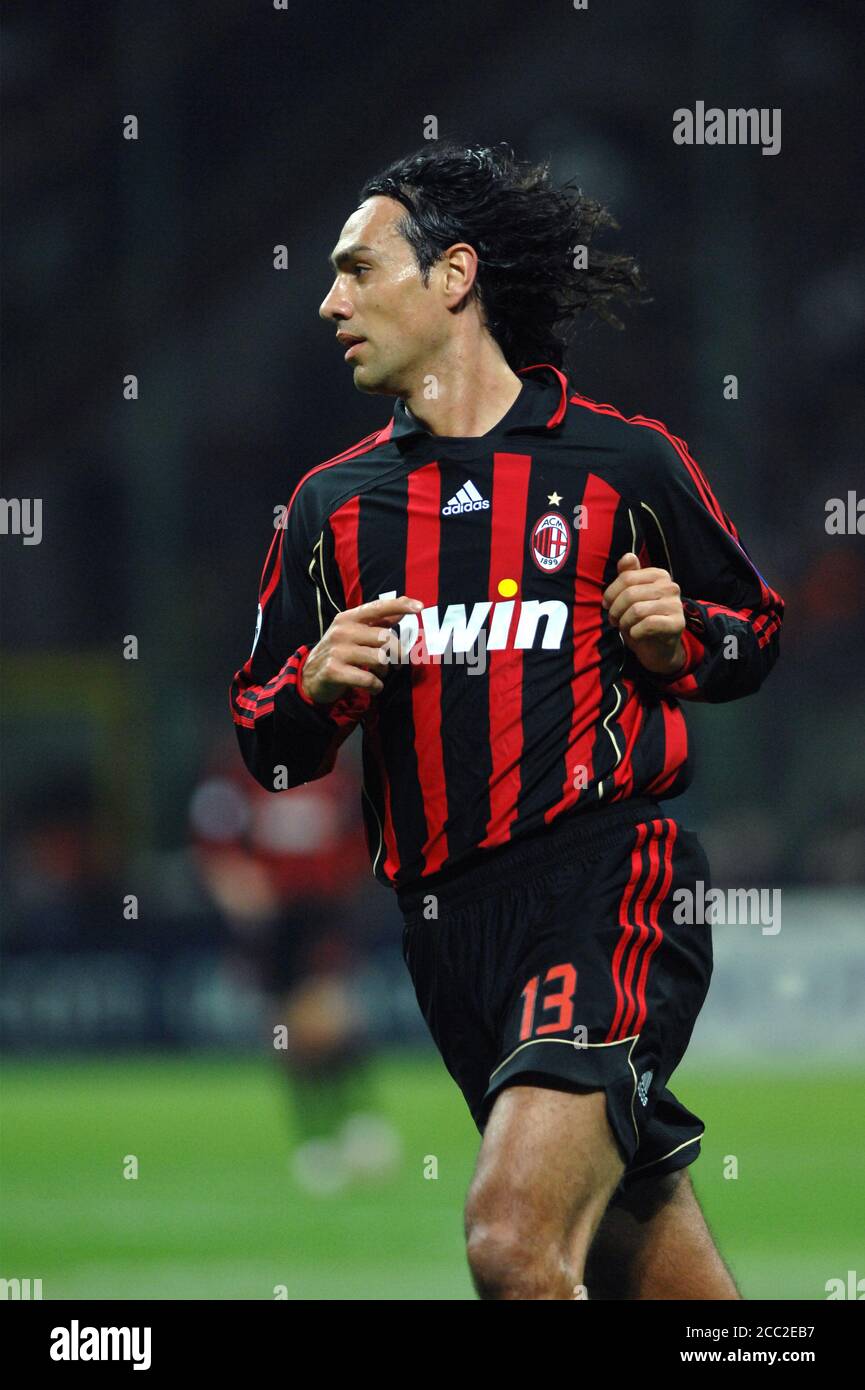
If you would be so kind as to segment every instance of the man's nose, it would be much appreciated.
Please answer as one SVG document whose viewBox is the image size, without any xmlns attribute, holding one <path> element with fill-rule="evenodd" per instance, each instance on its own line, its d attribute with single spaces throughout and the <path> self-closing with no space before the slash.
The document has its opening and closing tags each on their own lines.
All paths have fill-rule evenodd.
<svg viewBox="0 0 865 1390">
<path fill-rule="evenodd" d="M 351 313 L 351 306 L 345 295 L 339 289 L 336 282 L 329 291 L 319 308 L 319 316 L 326 320 L 348 318 Z"/>
</svg>

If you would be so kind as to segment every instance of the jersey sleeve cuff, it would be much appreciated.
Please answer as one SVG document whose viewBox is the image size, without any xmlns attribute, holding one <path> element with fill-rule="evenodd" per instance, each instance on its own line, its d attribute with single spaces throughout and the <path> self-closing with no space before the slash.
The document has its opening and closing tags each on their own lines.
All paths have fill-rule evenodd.
<svg viewBox="0 0 865 1390">
<path fill-rule="evenodd" d="M 686 627 L 681 634 L 681 639 L 685 654 L 685 661 L 684 665 L 671 674 L 666 676 L 655 673 L 655 678 L 669 684 L 673 683 L 693 673 L 705 658 L 705 647 L 698 637 Z"/>
<path fill-rule="evenodd" d="M 298 696 L 310 707 L 316 708 L 316 702 L 306 695 L 303 689 L 302 680 L 303 667 L 311 649 L 307 646 L 303 646 L 294 654 L 295 666 L 295 682 Z"/>
<path fill-rule="evenodd" d="M 685 664 L 669 676 L 651 672 L 651 679 L 670 694 L 692 695 L 696 687 L 694 673 L 706 659 L 707 650 L 700 634 L 705 634 L 705 626 L 699 606 L 687 599 L 683 603 L 686 625 L 681 634 L 681 640 L 685 653 Z"/>
<path fill-rule="evenodd" d="M 311 651 L 310 646 L 301 646 L 287 661 L 278 676 L 279 686 L 274 698 L 274 708 L 288 715 L 296 722 L 300 722 L 310 728 L 335 730 L 347 725 L 357 723 L 367 709 L 371 697 L 369 692 L 353 690 L 330 704 L 315 702 L 302 690 L 302 675 L 305 662 Z"/>
</svg>

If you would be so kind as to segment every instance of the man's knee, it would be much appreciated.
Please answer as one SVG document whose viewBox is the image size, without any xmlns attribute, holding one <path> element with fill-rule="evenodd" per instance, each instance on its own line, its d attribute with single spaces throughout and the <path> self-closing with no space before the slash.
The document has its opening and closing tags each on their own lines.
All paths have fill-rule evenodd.
<svg viewBox="0 0 865 1390">
<path fill-rule="evenodd" d="M 468 1263 L 482 1298 L 571 1298 L 582 1279 L 586 1251 L 623 1167 L 606 1119 L 602 1090 L 576 1094 L 528 1085 L 511 1086 L 496 1099 L 467 1201 L 465 1219 Z"/>
<path fill-rule="evenodd" d="M 525 1230 L 517 1219 L 501 1216 L 478 1216 L 466 1220 L 466 1251 L 471 1274 L 480 1298 L 492 1300 L 520 1300 L 559 1299 L 567 1295 L 566 1290 L 577 1282 L 577 1271 L 571 1269 L 562 1242 L 549 1233 Z"/>
</svg>

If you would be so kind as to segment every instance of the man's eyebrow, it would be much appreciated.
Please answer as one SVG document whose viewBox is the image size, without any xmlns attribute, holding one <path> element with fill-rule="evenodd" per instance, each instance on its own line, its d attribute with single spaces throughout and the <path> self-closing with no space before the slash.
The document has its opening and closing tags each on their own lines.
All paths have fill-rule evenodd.
<svg viewBox="0 0 865 1390">
<path fill-rule="evenodd" d="M 333 268 L 337 268 L 352 258 L 355 254 L 365 251 L 371 251 L 372 248 L 364 244 L 356 244 L 330 257 L 328 262 Z"/>
</svg>

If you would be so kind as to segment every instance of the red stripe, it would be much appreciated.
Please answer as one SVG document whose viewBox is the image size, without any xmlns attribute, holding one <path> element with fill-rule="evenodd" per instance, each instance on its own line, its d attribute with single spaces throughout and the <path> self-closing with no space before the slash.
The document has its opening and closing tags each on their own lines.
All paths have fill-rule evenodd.
<svg viewBox="0 0 865 1390">
<path fill-rule="evenodd" d="M 291 507 L 298 492 L 308 478 L 325 469 L 369 451 L 377 445 L 381 431 L 375 431 L 341 453 L 315 466 L 300 478 L 293 491 L 282 520 L 282 526 L 286 524 Z"/>
<path fill-rule="evenodd" d="M 262 571 L 259 587 L 259 602 L 263 613 L 279 582 L 282 568 L 282 546 L 284 542 L 288 517 L 295 498 L 301 486 L 313 474 L 375 448 L 380 431 L 366 437 L 342 453 L 320 464 L 302 476 L 294 489 L 269 546 Z M 250 685 L 253 655 L 251 655 L 235 675 L 229 691 L 231 712 L 235 722 L 247 727 L 254 727 L 253 721 L 247 716 L 240 715 L 237 709 L 242 691 L 247 691 L 254 699 L 263 688 Z M 273 568 L 265 588 L 265 578 L 272 560 Z M 267 709 L 258 710 L 259 715 L 271 713 L 272 705 Z"/>
<path fill-rule="evenodd" d="M 480 843 L 483 847 L 502 843 L 508 838 L 510 825 L 516 816 L 521 783 L 521 761 L 523 745 L 522 708 L 523 652 L 512 645 L 514 626 L 518 620 L 520 595 L 523 577 L 524 549 L 531 456 L 495 452 L 493 462 L 492 526 L 488 594 L 493 603 L 502 601 L 497 588 L 502 579 L 513 579 L 517 585 L 516 604 L 509 634 L 510 645 L 502 650 L 487 649 L 489 727 L 492 762 L 489 788 L 490 814 L 485 837 Z M 467 683 L 476 678 L 467 674 Z"/>
<path fill-rule="evenodd" d="M 330 523 L 334 538 L 334 556 L 345 596 L 346 608 L 358 606 L 364 599 L 360 578 L 358 549 L 359 497 L 354 497 L 330 516 Z M 292 656 L 278 675 L 257 689 L 252 698 L 255 719 L 273 711 L 273 697 L 286 683 L 295 682 L 309 648 L 302 648 L 300 653 Z M 382 828 L 386 852 L 385 871 L 392 879 L 400 865 L 390 811 L 390 789 L 380 745 L 376 739 L 373 745 L 377 753 L 385 801 L 385 822 Z M 328 713 L 340 728 L 353 728 L 361 711 L 369 706 L 371 698 L 369 691 L 359 689 L 351 691 L 328 707 Z M 248 708 L 251 702 L 249 692 L 238 697 L 238 703 Z M 249 727 L 254 724 L 254 719 L 245 721 Z"/>
<path fill-rule="evenodd" d="M 738 540 L 735 530 L 721 507 L 702 470 L 690 453 L 685 442 L 680 438 L 675 436 L 660 422 L 637 416 L 633 422 L 652 429 L 663 434 L 676 450 L 689 472 L 708 510 L 713 514 L 720 525 Z"/>
<path fill-rule="evenodd" d="M 593 749 L 603 693 L 600 672 L 600 642 L 604 617 L 600 601 L 612 545 L 614 522 L 620 495 L 602 479 L 589 474 L 582 500 L 587 510 L 588 524 L 577 532 L 578 537 L 573 606 L 573 674 L 571 679 L 572 713 L 562 797 L 544 812 L 546 823 L 577 802 L 594 777 Z M 573 786 L 577 768 L 586 768 L 586 775 L 579 786 Z"/>
<path fill-rule="evenodd" d="M 755 611 L 754 607 L 735 610 L 725 605 L 719 604 L 709 600 L 701 599 L 697 600 L 710 616 L 722 615 L 731 616 L 749 622 L 755 627 L 761 620 L 765 622 L 769 617 L 769 613 L 761 613 L 754 619 Z"/>
<path fill-rule="evenodd" d="M 634 930 L 629 920 L 630 901 L 643 869 L 642 848 L 649 828 L 645 823 L 637 826 L 637 837 L 631 853 L 630 875 L 619 904 L 619 923 L 622 931 L 613 956 L 611 970 L 617 1003 L 614 1019 L 604 1040 L 608 1043 L 614 1041 L 624 1007 L 624 999 L 620 977 L 621 963 Z"/>
<path fill-rule="evenodd" d="M 390 785 L 379 732 L 377 709 L 374 705 L 366 724 L 366 730 L 379 773 L 384 799 L 384 821 L 382 832 L 385 850 L 383 869 L 385 876 L 392 881 L 400 865 L 400 860 L 392 816 Z"/>
<path fill-rule="evenodd" d="M 359 496 L 354 496 L 332 513 L 329 520 L 334 540 L 334 556 L 344 592 L 346 609 L 354 608 L 364 602 L 361 585 L 358 554 Z"/>
<path fill-rule="evenodd" d="M 283 522 L 284 514 L 275 530 L 274 536 L 269 547 L 262 571 L 259 587 L 259 601 L 263 607 L 276 587 L 281 570 L 282 558 L 282 543 L 284 536 Z M 269 584 L 265 593 L 265 577 L 277 541 L 279 542 L 276 552 L 273 573 Z"/>
<path fill-rule="evenodd" d="M 781 620 L 778 615 L 774 615 L 771 619 L 768 620 L 764 629 L 759 635 L 758 643 L 760 647 L 765 646 L 771 638 L 774 633 L 781 625 Z"/>
<path fill-rule="evenodd" d="M 639 1034 L 645 1022 L 647 1010 L 646 997 L 646 983 L 649 966 L 653 955 L 663 940 L 663 933 L 659 920 L 659 910 L 669 891 L 673 872 L 672 858 L 678 828 L 675 822 L 669 819 L 663 822 L 668 832 L 663 847 L 663 875 L 660 888 L 652 903 L 649 914 L 650 926 L 654 934 L 652 941 L 644 954 L 637 985 L 638 1012 L 630 1032 Z"/>
<path fill-rule="evenodd" d="M 644 1024 L 647 1010 L 646 987 L 649 965 L 652 957 L 664 938 L 659 919 L 660 906 L 667 897 L 672 879 L 672 856 L 678 828 L 672 820 L 653 820 L 649 826 L 639 825 L 636 844 L 633 849 L 630 877 L 621 901 L 619 917 L 622 933 L 614 954 L 612 968 L 617 1007 L 606 1041 L 620 1041 L 639 1033 Z M 646 862 L 648 867 L 645 881 L 635 902 L 633 898 L 634 887 Z M 636 983 L 634 988 L 634 974 L 643 947 L 647 942 Z M 663 835 L 662 862 L 659 853 L 659 844 Z M 647 861 L 643 857 L 643 848 L 648 848 Z M 644 917 L 647 900 L 649 921 Z M 659 879 L 657 891 L 652 897 L 654 885 Z M 647 844 L 647 828 L 651 834 Z"/>
<path fill-rule="evenodd" d="M 302 659 L 307 655 L 310 649 L 302 646 L 297 652 L 293 653 L 279 672 L 264 685 L 240 688 L 235 695 L 234 686 L 240 677 L 236 677 L 232 687 L 231 711 L 234 722 L 244 727 L 254 728 L 256 720 L 265 717 L 273 712 L 275 694 L 286 685 L 296 684 Z M 248 711 L 244 715 L 241 711 Z"/>
<path fill-rule="evenodd" d="M 645 787 L 644 793 L 658 795 L 669 789 L 687 759 L 688 751 L 688 737 L 686 720 L 682 711 L 676 702 L 664 699 L 661 705 L 664 727 L 664 763 L 662 769 Z M 687 677 L 685 682 L 692 681 L 695 690 L 697 686 L 693 677 Z"/>
<path fill-rule="evenodd" d="M 561 421 L 566 413 L 568 383 L 564 374 L 551 363 L 538 363 L 517 370 L 519 375 L 532 371 L 538 370 L 545 367 L 554 373 L 561 389 L 561 399 L 554 413 L 546 423 L 546 428 L 555 428 Z"/>
<path fill-rule="evenodd" d="M 659 871 L 659 854 L 658 837 L 661 821 L 651 821 L 651 836 L 647 845 L 649 867 L 646 879 L 633 905 L 633 920 L 638 929 L 637 937 L 632 939 L 627 954 L 624 975 L 622 981 L 622 990 L 628 1001 L 628 1006 L 619 1028 L 617 1041 L 630 1035 L 629 1025 L 636 1008 L 632 992 L 633 975 L 642 947 L 649 937 L 651 931 L 645 920 L 644 911 L 646 900 L 652 890 Z"/>
<path fill-rule="evenodd" d="M 386 443 L 390 440 L 395 424 L 395 417 L 392 416 L 387 425 L 377 432 L 376 437 L 376 444 Z"/>
<path fill-rule="evenodd" d="M 645 720 L 645 707 L 640 699 L 635 697 L 635 688 L 632 681 L 620 679 L 617 683 L 624 689 L 624 705 L 616 717 L 615 726 L 624 738 L 624 747 L 621 759 L 613 773 L 613 794 L 610 800 L 624 800 L 634 794 L 633 751 L 642 732 Z"/>
<path fill-rule="evenodd" d="M 306 480 L 318 472 L 369 451 L 377 445 L 377 433 L 366 437 L 342 453 L 316 466 L 301 477 L 294 489 L 280 521 L 279 529 L 285 532 L 293 501 Z M 276 585 L 273 577 L 266 593 L 260 600 L 263 607 Z M 277 569 L 281 568 L 281 546 L 278 557 Z M 267 559 L 264 567 L 266 572 Z"/>
<path fill-rule="evenodd" d="M 334 539 L 334 556 L 344 593 L 346 609 L 357 607 L 366 601 L 360 573 L 359 550 L 359 522 L 360 496 L 354 496 L 330 515 L 330 524 Z M 401 864 L 391 811 L 391 792 L 389 778 L 381 744 L 377 713 L 368 722 L 368 730 L 372 736 L 372 744 L 379 772 L 384 800 L 384 820 L 382 831 L 386 855 L 383 867 L 387 877 L 393 879 Z"/>
<path fill-rule="evenodd" d="M 626 423 L 652 429 L 660 433 L 672 444 L 691 476 L 705 506 L 725 530 L 732 532 L 726 521 L 724 514 L 699 467 L 690 454 L 684 441 L 672 435 L 663 423 L 643 416 L 627 417 L 616 408 L 607 404 L 599 404 L 577 393 L 570 398 L 571 402 L 594 412 L 611 416 L 619 419 Z"/>
<path fill-rule="evenodd" d="M 359 606 L 367 601 L 360 573 L 359 546 L 359 521 L 360 497 L 355 495 L 331 514 L 329 521 L 334 540 L 334 557 L 343 590 L 346 610 Z M 356 722 L 358 711 L 367 709 L 374 697 L 365 687 L 355 687 L 331 707 L 331 712 L 336 721 L 343 724 Z"/>
<path fill-rule="evenodd" d="M 415 751 L 426 819 L 427 835 L 423 850 L 426 874 L 436 871 L 447 857 L 447 802 L 441 732 L 441 666 L 434 659 L 409 664 L 411 685 Z M 431 607 L 438 603 L 438 588 L 442 494 L 439 464 L 435 461 L 408 474 L 408 488 L 405 593 Z"/>
<path fill-rule="evenodd" d="M 627 417 L 613 406 L 599 404 L 577 393 L 570 397 L 570 402 L 598 413 L 610 415 L 626 423 L 652 429 L 662 434 L 673 446 L 687 469 L 702 500 L 707 509 L 736 543 L 753 572 L 760 586 L 762 606 L 783 607 L 783 601 L 778 593 L 765 584 L 743 547 L 736 527 L 720 506 L 704 473 L 689 451 L 685 441 L 671 433 L 662 422 L 641 416 Z"/>
</svg>

